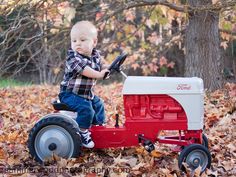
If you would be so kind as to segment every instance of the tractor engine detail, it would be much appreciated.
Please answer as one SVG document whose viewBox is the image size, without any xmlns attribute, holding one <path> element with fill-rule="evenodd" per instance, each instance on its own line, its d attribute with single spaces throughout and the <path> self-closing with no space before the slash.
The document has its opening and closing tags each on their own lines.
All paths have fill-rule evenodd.
<svg viewBox="0 0 236 177">
<path fill-rule="evenodd" d="M 162 95 L 124 95 L 124 103 L 125 113 L 127 120 L 134 120 L 139 119 L 137 120 L 146 119 L 159 119 L 163 121 L 168 120 L 187 120 L 186 115 L 182 107 L 176 100 L 169 96 L 164 94 L 160 94 Z"/>
</svg>

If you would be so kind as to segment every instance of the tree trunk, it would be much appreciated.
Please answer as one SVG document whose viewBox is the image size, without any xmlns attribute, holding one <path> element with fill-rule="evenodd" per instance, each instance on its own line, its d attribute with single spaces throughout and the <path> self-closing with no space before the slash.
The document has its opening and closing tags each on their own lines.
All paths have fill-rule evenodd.
<svg viewBox="0 0 236 177">
<path fill-rule="evenodd" d="M 198 77 L 203 78 L 205 88 L 206 88 L 212 91 L 222 87 L 223 83 L 222 68 L 222 64 L 220 52 L 220 48 L 219 27 L 218 28 L 219 20 L 219 13 L 210 11 L 196 11 L 189 14 L 189 23 L 186 29 L 186 37 L 185 41 L 186 53 L 185 72 L 185 76 Z M 189 0 L 189 6 L 203 6 L 210 3 L 209 0 Z"/>
</svg>

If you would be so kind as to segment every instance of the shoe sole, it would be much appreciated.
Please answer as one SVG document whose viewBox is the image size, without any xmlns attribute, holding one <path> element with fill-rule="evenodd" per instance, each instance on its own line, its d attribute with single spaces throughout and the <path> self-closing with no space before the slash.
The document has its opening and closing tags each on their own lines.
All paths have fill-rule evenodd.
<svg viewBox="0 0 236 177">
<path fill-rule="evenodd" d="M 94 147 L 94 144 L 93 146 L 89 146 L 85 144 L 82 144 L 83 147 L 90 148 L 90 149 Z"/>
</svg>

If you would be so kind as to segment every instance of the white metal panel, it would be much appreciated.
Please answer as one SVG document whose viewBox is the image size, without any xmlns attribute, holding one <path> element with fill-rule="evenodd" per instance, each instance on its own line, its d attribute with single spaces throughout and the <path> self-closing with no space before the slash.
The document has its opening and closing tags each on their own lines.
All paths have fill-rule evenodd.
<svg viewBox="0 0 236 177">
<path fill-rule="evenodd" d="M 146 76 L 148 77 L 140 76 L 129 76 L 125 81 L 122 93 L 126 95 L 127 94 L 179 94 L 196 94 L 203 93 L 203 83 L 202 79 L 195 77 L 190 78 L 176 77 L 152 77 Z"/>
<path fill-rule="evenodd" d="M 69 117 L 73 119 L 76 119 L 78 114 L 77 112 L 69 111 L 64 110 L 60 110 L 59 112 L 64 115 Z"/>
<path fill-rule="evenodd" d="M 168 95 L 170 96 L 180 103 L 184 110 L 186 114 L 188 122 L 188 130 L 198 130 L 203 129 L 204 110 L 204 98 L 203 94 L 199 94 L 201 95 Z"/>
</svg>

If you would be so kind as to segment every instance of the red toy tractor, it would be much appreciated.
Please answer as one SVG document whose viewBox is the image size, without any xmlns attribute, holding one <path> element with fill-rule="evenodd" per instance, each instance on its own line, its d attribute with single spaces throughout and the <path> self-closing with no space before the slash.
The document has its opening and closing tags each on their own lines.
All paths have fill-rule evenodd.
<svg viewBox="0 0 236 177">
<path fill-rule="evenodd" d="M 92 138 L 95 144 L 95 148 L 126 147 L 137 146 L 141 143 L 147 151 L 150 152 L 155 149 L 154 144 L 155 142 L 178 145 L 180 153 L 178 163 L 180 169 L 183 169 L 182 161 L 186 163 L 193 170 L 200 166 L 202 167 L 202 172 L 207 168 L 209 168 L 211 163 L 211 156 L 208 147 L 208 141 L 202 130 L 203 128 L 204 108 L 203 83 L 201 79 L 196 77 L 188 78 L 166 77 L 145 77 L 127 76 L 121 71 L 120 67 L 128 55 L 122 54 L 113 61 L 109 69 L 110 73 L 105 74 L 105 78 L 115 71 L 121 72 L 126 78 L 123 89 L 123 96 L 125 116 L 126 120 L 123 126 L 118 124 L 119 115 L 116 115 L 116 125 L 112 126 L 103 125 L 97 126 L 92 126 L 90 130 Z M 75 120 L 77 113 L 69 109 L 65 104 L 54 102 L 53 105 L 56 112 L 45 116 L 40 119 L 31 130 L 28 141 L 28 146 L 30 153 L 37 161 L 42 162 L 45 158 L 50 156 L 54 153 L 64 158 L 76 157 L 81 154 L 81 140 L 78 131 L 78 125 Z M 159 136 L 160 131 L 173 131 L 179 132 L 177 136 L 167 136 L 163 137 Z"/>
</svg>

